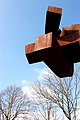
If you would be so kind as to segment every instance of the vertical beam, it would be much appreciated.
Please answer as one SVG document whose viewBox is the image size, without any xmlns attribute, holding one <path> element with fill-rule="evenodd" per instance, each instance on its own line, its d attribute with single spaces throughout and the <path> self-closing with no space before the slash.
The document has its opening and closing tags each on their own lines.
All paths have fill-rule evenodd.
<svg viewBox="0 0 80 120">
<path fill-rule="evenodd" d="M 62 9 L 60 8 L 49 6 L 46 14 L 46 20 L 45 29 L 45 33 L 53 32 L 55 37 L 59 37 L 60 31 L 59 30 L 59 26 L 61 18 L 62 13 Z"/>
</svg>

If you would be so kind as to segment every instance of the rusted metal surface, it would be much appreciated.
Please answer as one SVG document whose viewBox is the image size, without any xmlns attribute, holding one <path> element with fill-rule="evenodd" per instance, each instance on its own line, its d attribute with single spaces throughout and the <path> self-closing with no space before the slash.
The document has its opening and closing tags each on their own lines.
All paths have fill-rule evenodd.
<svg viewBox="0 0 80 120">
<path fill-rule="evenodd" d="M 47 48 L 51 47 L 52 39 L 52 32 L 47 34 L 46 34 L 42 36 L 37 37 L 36 40 L 35 47 L 35 51 Z"/>
<path fill-rule="evenodd" d="M 62 11 L 62 9 L 60 8 L 58 8 L 50 6 L 49 5 L 46 16 L 46 21 L 45 34 L 41 36 L 36 37 L 36 42 L 31 44 L 25 45 L 25 53 L 29 63 L 31 64 L 32 63 L 43 61 L 47 64 L 47 65 L 57 76 L 62 77 L 68 77 L 73 75 L 74 67 L 74 63 L 80 61 L 80 52 L 79 54 L 80 48 L 80 24 L 77 24 L 66 27 L 63 28 L 61 32 L 59 29 L 59 27 Z"/>
<path fill-rule="evenodd" d="M 55 13 L 62 14 L 62 8 L 52 7 L 54 6 L 49 6 L 47 10 L 47 11 Z"/>
<path fill-rule="evenodd" d="M 42 36 L 37 37 L 36 40 L 35 44 L 26 45 L 25 48 L 25 52 L 27 52 L 26 55 L 29 61 L 29 63 L 37 62 L 42 61 L 44 61 L 51 70 L 55 72 L 55 75 L 56 73 L 59 77 L 63 77 L 66 76 L 64 77 L 71 76 L 73 73 L 73 64 L 68 63 L 68 62 L 65 56 L 64 55 L 64 54 L 61 47 L 60 47 L 59 43 L 55 37 L 54 36 L 52 32 L 47 34 L 46 34 Z M 32 48 L 32 49 L 30 48 L 31 46 Z"/>
</svg>

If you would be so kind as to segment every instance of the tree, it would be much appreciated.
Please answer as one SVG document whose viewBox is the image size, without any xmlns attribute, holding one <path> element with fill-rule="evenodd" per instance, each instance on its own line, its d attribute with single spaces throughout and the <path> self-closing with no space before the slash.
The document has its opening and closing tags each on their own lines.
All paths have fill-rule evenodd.
<svg viewBox="0 0 80 120">
<path fill-rule="evenodd" d="M 50 71 L 48 71 L 48 74 L 44 74 L 41 76 L 45 79 L 44 84 L 47 89 L 47 91 L 42 89 L 40 89 L 42 88 L 38 86 L 37 89 L 37 93 L 40 94 L 46 98 L 50 101 L 50 100 L 58 106 L 56 107 L 59 107 L 63 112 L 66 117 L 70 120 L 77 120 L 77 112 L 80 108 L 79 109 L 80 103 L 80 79 L 77 73 L 77 72 L 76 70 L 76 75 L 74 72 L 74 76 L 69 78 L 62 78 L 64 79 L 59 78 Z"/>
<path fill-rule="evenodd" d="M 32 115 L 34 116 L 34 120 L 59 120 L 60 117 L 61 119 L 61 117 L 57 115 L 57 107 L 51 99 L 47 99 L 47 97 L 45 97 L 45 95 L 48 96 L 48 92 L 49 92 L 46 85 L 42 84 L 38 81 L 37 80 L 36 84 L 34 84 L 32 88 L 33 88 L 32 91 L 33 96 L 32 99 L 33 97 L 32 101 L 34 108 L 35 109 Z"/>
<path fill-rule="evenodd" d="M 19 87 L 14 86 L 10 86 L 8 87 L 0 93 L 0 114 L 1 112 L 0 120 L 14 120 L 18 117 L 21 116 L 19 117 L 23 117 L 23 116 L 28 114 L 29 110 L 30 103 L 28 98 L 27 95 L 23 94 L 23 92 L 21 88 Z"/>
</svg>

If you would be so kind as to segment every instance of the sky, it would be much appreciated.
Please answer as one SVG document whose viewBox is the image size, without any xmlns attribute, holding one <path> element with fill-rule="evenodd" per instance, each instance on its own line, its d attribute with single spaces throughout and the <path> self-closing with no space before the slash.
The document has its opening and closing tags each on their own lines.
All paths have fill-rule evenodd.
<svg viewBox="0 0 80 120">
<path fill-rule="evenodd" d="M 37 79 L 41 70 L 47 68 L 47 67 L 43 62 L 32 64 L 30 65 L 27 60 L 25 56 L 25 45 L 28 44 L 35 42 L 35 38 L 38 36 L 43 35 L 45 32 L 45 22 L 46 12 L 49 5 L 58 7 L 62 8 L 62 16 L 60 26 L 61 30 L 62 28 L 62 27 L 71 25 L 72 24 L 79 24 L 80 22 L 80 12 L 79 14 L 80 8 L 80 0 L 0 0 L 0 91 L 8 86 L 13 85 L 24 86 L 25 84 L 28 85 L 28 86 L 33 84 Z"/>
</svg>

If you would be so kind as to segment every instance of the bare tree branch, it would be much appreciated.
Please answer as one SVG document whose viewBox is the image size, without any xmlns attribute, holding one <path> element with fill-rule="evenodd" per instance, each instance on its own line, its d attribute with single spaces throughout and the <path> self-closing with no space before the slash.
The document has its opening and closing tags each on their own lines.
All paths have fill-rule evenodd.
<svg viewBox="0 0 80 120">
<path fill-rule="evenodd" d="M 28 98 L 25 94 L 24 96 L 22 89 L 19 87 L 14 86 L 10 86 L 8 87 L 3 91 L 0 93 L 0 110 L 2 115 L 1 120 L 3 120 L 4 117 L 6 120 L 15 120 L 15 117 L 16 119 L 19 115 L 28 114 L 29 109 L 29 105 L 30 103 Z"/>
</svg>

